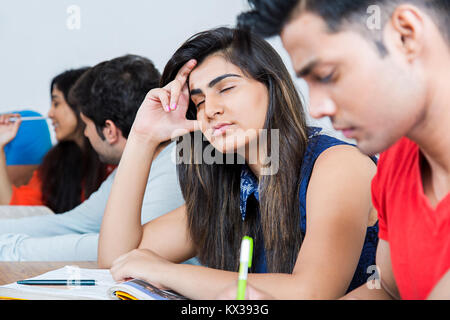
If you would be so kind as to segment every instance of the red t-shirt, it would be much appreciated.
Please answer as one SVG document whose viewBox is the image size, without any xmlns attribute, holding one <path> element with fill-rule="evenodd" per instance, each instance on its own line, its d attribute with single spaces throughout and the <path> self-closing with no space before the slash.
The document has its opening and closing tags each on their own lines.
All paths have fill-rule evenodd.
<svg viewBox="0 0 450 320">
<path fill-rule="evenodd" d="M 374 206 L 378 210 L 379 220 L 379 238 L 389 242 L 392 267 L 397 286 L 402 299 L 425 299 L 443 275 L 450 267 L 450 194 L 440 201 L 437 207 L 433 209 L 424 193 L 420 170 L 420 152 L 418 146 L 408 139 L 403 138 L 388 150 L 382 154 L 378 163 L 378 171 L 372 182 L 372 195 Z"/>
</svg>

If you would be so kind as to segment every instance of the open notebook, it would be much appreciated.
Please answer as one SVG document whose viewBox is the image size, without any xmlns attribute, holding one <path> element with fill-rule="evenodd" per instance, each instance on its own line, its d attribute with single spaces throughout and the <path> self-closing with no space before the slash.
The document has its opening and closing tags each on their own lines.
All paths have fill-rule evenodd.
<svg viewBox="0 0 450 320">
<path fill-rule="evenodd" d="M 0 299 L 6 299 L 43 300 L 146 300 L 184 300 L 186 298 L 172 291 L 161 290 L 144 281 L 136 279 L 120 283 L 114 281 L 109 271 L 105 269 L 87 269 L 70 266 L 51 271 L 29 279 L 47 279 L 45 280 L 58 279 L 76 280 L 83 279 L 92 279 L 96 280 L 96 286 L 42 286 L 20 285 L 16 283 L 0 286 Z"/>
</svg>

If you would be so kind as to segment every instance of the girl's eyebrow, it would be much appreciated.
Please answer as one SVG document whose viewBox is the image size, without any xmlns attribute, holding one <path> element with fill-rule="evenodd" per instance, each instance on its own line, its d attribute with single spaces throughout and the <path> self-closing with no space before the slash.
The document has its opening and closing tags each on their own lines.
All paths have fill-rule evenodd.
<svg viewBox="0 0 450 320">
<path fill-rule="evenodd" d="M 237 74 L 225 74 L 220 76 L 219 76 L 209 82 L 208 87 L 211 88 L 221 81 L 229 77 L 237 77 L 241 78 L 241 76 Z M 202 94 L 203 93 L 201 89 L 193 89 L 190 91 L 190 95 Z"/>
</svg>

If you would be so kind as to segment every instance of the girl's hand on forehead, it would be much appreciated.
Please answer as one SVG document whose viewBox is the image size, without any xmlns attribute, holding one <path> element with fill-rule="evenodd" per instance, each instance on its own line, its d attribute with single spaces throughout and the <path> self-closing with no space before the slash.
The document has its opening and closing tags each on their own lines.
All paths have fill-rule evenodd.
<svg viewBox="0 0 450 320">
<path fill-rule="evenodd" d="M 137 114 L 132 129 L 132 133 L 144 136 L 153 141 L 160 143 L 176 137 L 199 129 L 197 121 L 193 120 L 186 120 L 186 114 L 189 103 L 189 93 L 187 81 L 189 75 L 198 63 L 193 59 L 184 64 L 177 74 L 175 79 L 162 88 L 157 88 L 153 89 L 148 93 Z"/>
<path fill-rule="evenodd" d="M 187 80 L 190 74 L 195 67 L 198 61 L 191 59 L 179 70 L 174 80 L 172 81 L 164 87 L 170 94 L 169 104 L 166 104 L 165 110 L 168 112 L 176 110 L 178 106 L 186 109 L 186 112 L 189 104 L 189 97 L 188 84 Z"/>
</svg>

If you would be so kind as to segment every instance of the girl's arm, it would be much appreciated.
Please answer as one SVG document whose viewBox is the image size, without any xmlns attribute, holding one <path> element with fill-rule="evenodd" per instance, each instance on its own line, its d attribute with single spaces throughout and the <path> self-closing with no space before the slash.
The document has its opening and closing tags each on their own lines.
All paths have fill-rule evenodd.
<svg viewBox="0 0 450 320">
<path fill-rule="evenodd" d="M 174 80 L 163 88 L 155 88 L 148 93 L 138 111 L 132 127 L 120 162 L 117 171 L 102 221 L 98 246 L 98 265 L 103 268 L 108 268 L 117 257 L 137 247 L 141 241 L 143 230 L 141 223 L 141 209 L 152 161 L 158 146 L 176 136 L 196 129 L 196 122 L 185 119 L 189 101 L 189 95 L 186 83 L 187 77 L 196 64 L 196 60 L 191 60 L 182 67 Z M 166 106 L 177 104 L 176 108 L 170 109 Z"/>
<path fill-rule="evenodd" d="M 8 176 L 7 168 L 6 163 L 6 159 L 4 150 L 4 146 L 0 146 L 0 205 L 8 205 L 12 196 L 12 186 Z"/>
<path fill-rule="evenodd" d="M 11 199 L 12 193 L 12 186 L 8 176 L 5 153 L 4 148 L 8 143 L 14 139 L 17 134 L 19 127 L 21 123 L 20 119 L 20 115 L 16 114 L 8 114 L 6 115 L 1 115 L 0 118 L 0 205 L 8 205 Z M 10 117 L 16 117 L 19 119 L 14 122 L 10 122 Z"/>
<path fill-rule="evenodd" d="M 142 203 L 153 157 L 157 146 L 151 143 L 145 144 L 140 137 L 130 133 L 128 140 L 116 173 L 102 221 L 98 244 L 98 265 L 102 268 L 108 268 L 114 259 L 123 254 L 138 247 L 142 236 L 141 213 Z"/>
<path fill-rule="evenodd" d="M 292 274 L 249 274 L 248 281 L 256 290 L 267 293 L 277 299 L 336 299 L 344 295 L 352 279 L 361 254 L 367 228 L 375 219 L 370 216 L 371 210 L 370 182 L 377 168 L 369 158 L 360 154 L 356 148 L 345 146 L 337 146 L 325 151 L 316 162 L 307 193 L 307 231 Z M 193 299 L 211 299 L 217 296 L 237 280 L 238 273 L 197 266 L 172 263 L 173 257 L 163 254 L 161 250 L 152 246 L 156 240 L 141 243 L 142 248 L 150 248 L 137 250 L 121 257 L 116 261 L 111 271 L 116 280 L 124 279 L 128 277 L 138 277 L 160 286 L 170 288 Z M 179 219 L 183 219 L 181 212 Z M 160 239 L 162 247 L 164 242 Z"/>
</svg>

